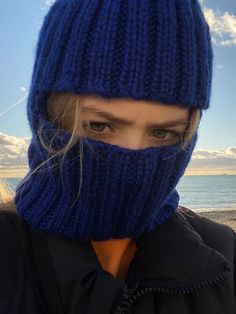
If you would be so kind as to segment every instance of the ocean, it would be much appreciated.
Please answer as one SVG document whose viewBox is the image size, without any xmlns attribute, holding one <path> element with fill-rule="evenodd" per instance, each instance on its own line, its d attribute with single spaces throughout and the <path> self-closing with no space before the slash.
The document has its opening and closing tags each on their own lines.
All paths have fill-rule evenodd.
<svg viewBox="0 0 236 314">
<path fill-rule="evenodd" d="M 179 182 L 177 186 L 178 191 L 180 196 L 180 200 L 179 205 L 187 207 L 195 211 L 216 210 L 236 210 L 236 175 L 222 175 L 220 176 L 183 176 Z M 17 185 L 22 179 L 18 179 L 10 178 L 6 180 L 10 185 L 13 190 L 15 190 Z"/>
</svg>

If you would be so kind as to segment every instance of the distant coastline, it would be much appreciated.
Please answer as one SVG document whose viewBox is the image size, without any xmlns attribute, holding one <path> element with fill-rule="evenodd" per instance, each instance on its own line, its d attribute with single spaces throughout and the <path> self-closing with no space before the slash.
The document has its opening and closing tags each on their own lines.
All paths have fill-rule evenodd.
<svg viewBox="0 0 236 314">
<path fill-rule="evenodd" d="M 11 172 L 4 171 L 0 171 L 0 179 L 10 179 L 8 178 L 15 179 L 23 179 L 27 173 L 28 172 L 24 170 L 24 171 L 19 172 L 15 171 Z M 209 173 L 203 172 L 197 173 L 194 171 L 193 173 L 190 169 L 189 171 L 186 171 L 185 175 L 184 173 L 184 177 L 189 176 L 236 176 L 236 173 Z"/>
</svg>

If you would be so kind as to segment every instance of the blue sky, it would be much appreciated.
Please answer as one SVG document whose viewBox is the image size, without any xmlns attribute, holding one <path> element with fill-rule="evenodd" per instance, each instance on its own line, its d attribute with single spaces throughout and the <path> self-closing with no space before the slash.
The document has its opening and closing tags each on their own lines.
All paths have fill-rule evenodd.
<svg viewBox="0 0 236 314">
<path fill-rule="evenodd" d="M 2 43 L 0 53 L 0 63 L 1 67 L 0 88 L 1 99 L 0 104 L 0 136 L 4 136 L 5 142 L 0 138 L 0 165 L 7 161 L 5 146 L 7 141 L 11 143 L 16 143 L 21 137 L 23 145 L 21 158 L 24 161 L 26 157 L 24 150 L 28 147 L 24 139 L 31 136 L 26 117 L 26 102 L 24 98 L 27 94 L 29 87 L 35 52 L 38 33 L 44 17 L 49 7 L 50 0 L 9 0 L 11 1 L 0 1 L 0 39 Z M 235 82 L 236 72 L 236 1 L 230 0 L 206 0 L 201 2 L 204 12 L 211 28 L 214 45 L 214 70 L 211 103 L 210 108 L 205 113 L 202 119 L 199 134 L 199 138 L 196 149 L 195 159 L 201 159 L 207 155 L 212 154 L 212 158 L 218 157 L 222 159 L 217 161 L 221 168 L 223 159 L 226 166 L 228 159 L 231 169 L 236 171 L 236 86 Z M 199 160 L 195 167 L 201 166 Z M 19 154 L 14 157 L 19 159 Z"/>
</svg>

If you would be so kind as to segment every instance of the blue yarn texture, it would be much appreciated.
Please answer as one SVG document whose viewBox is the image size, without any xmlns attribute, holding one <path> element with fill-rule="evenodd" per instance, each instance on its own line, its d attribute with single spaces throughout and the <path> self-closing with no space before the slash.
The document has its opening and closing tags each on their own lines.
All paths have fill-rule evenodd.
<svg viewBox="0 0 236 314">
<path fill-rule="evenodd" d="M 209 27 L 197 0 L 102 0 L 57 0 L 51 7 L 44 19 L 38 38 L 27 106 L 27 115 L 32 134 L 32 139 L 28 150 L 29 172 L 16 190 L 15 203 L 20 214 L 33 226 L 52 233 L 59 233 L 74 239 L 94 239 L 101 240 L 131 236 L 136 237 L 166 222 L 177 209 L 179 197 L 176 187 L 188 164 L 197 140 L 197 132 L 190 142 L 186 150 L 181 150 L 178 144 L 161 147 L 150 147 L 144 150 L 132 150 L 91 139 L 86 140 L 97 154 L 105 158 L 99 158 L 91 153 L 88 145 L 84 147 L 84 167 L 82 173 L 80 167 L 80 148 L 79 143 L 70 150 L 60 168 L 60 158 L 47 161 L 50 156 L 39 140 L 38 129 L 42 124 L 45 140 L 49 142 L 53 136 L 55 149 L 70 139 L 70 134 L 57 129 L 47 118 L 46 110 L 47 98 L 51 93 L 69 92 L 77 94 L 98 94 L 106 98 L 127 97 L 161 102 L 168 105 L 178 105 L 187 108 L 198 108 L 202 111 L 209 108 L 211 91 L 213 53 Z M 83 176 L 83 183 L 79 200 L 76 200 L 81 173 Z M 36 172 L 34 169 L 45 162 Z"/>
<path fill-rule="evenodd" d="M 28 172 L 28 180 L 22 182 L 21 187 L 18 187 L 15 200 L 19 211 L 26 221 L 36 228 L 55 234 L 61 234 L 73 239 L 86 240 L 92 239 L 97 240 L 106 240 L 111 238 L 138 237 L 147 232 L 152 230 L 165 223 L 174 213 L 178 207 L 179 195 L 175 188 L 189 161 L 197 139 L 197 132 L 184 151 L 178 143 L 166 146 L 151 147 L 135 150 L 122 147 L 89 138 L 83 144 L 83 169 L 81 173 L 79 154 L 81 146 L 79 142 L 69 151 L 61 167 L 62 158 L 58 157 L 56 161 L 50 160 L 41 167 L 39 172 L 34 173 Z M 50 121 L 45 120 L 43 126 L 44 141 L 50 143 L 50 136 L 54 137 L 54 149 L 60 149 L 69 140 L 70 134 L 66 132 L 60 133 Z M 30 146 L 28 154 L 31 170 L 35 168 L 50 157 L 46 149 L 42 148 L 37 138 Z M 79 188 L 81 174 L 83 179 L 81 192 L 79 200 L 76 199 Z"/>
</svg>

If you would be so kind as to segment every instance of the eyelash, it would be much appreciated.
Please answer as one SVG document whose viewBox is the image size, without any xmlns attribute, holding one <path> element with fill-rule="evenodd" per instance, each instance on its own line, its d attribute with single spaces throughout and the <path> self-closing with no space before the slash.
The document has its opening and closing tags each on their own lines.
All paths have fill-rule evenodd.
<svg viewBox="0 0 236 314">
<path fill-rule="evenodd" d="M 86 129 L 88 129 L 89 126 L 93 124 L 104 125 L 102 126 L 107 126 L 111 129 L 113 129 L 111 125 L 106 123 L 95 121 L 86 121 L 88 122 L 83 121 L 83 127 Z M 166 129 L 154 129 L 153 131 L 159 130 L 157 131 L 163 131 L 168 132 L 174 135 L 174 139 L 178 139 L 179 142 L 183 136 L 183 133 L 181 132 L 177 132 L 172 130 Z M 98 132 L 100 131 L 96 131 L 89 129 L 88 131 L 93 134 L 99 138 L 108 138 L 111 136 L 110 134 L 102 133 L 104 131 Z M 164 141 L 162 142 L 167 142 L 171 141 L 171 139 L 169 140 L 155 138 L 154 140 L 151 140 L 156 143 L 157 142 Z"/>
</svg>

